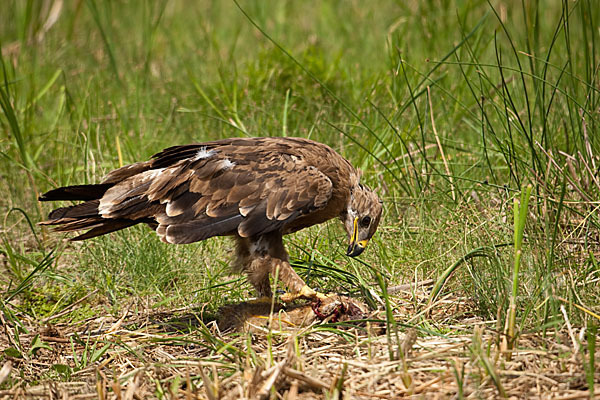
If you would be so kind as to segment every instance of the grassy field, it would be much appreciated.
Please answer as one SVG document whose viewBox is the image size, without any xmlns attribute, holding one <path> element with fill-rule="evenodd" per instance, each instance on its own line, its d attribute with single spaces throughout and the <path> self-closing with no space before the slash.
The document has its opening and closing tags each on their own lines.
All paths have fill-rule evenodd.
<svg viewBox="0 0 600 400">
<path fill-rule="evenodd" d="M 263 1 L 186 1 L 6 0 L 0 15 L 0 193 L 0 262 L 0 396 L 83 398 L 338 398 L 393 398 L 403 395 L 427 398 L 598 398 L 600 387 L 597 342 L 600 308 L 600 8 L 592 1 Z M 187 246 L 166 245 L 142 226 L 81 243 L 67 243 L 64 236 L 36 226 L 52 208 L 37 201 L 38 194 L 61 185 L 98 182 L 111 169 L 146 158 L 168 146 L 236 136 L 303 136 L 329 144 L 364 172 L 364 180 L 384 198 L 384 217 L 372 244 L 358 260 L 345 257 L 345 234 L 337 220 L 287 237 L 285 242 L 298 270 L 313 287 L 354 297 L 372 307 L 371 322 L 340 325 L 330 321 L 296 330 L 281 330 L 268 323 L 262 330 L 242 333 L 220 332 L 212 321 L 223 314 L 221 307 L 254 297 L 251 286 L 228 269 L 233 244 L 223 237 Z"/>
</svg>

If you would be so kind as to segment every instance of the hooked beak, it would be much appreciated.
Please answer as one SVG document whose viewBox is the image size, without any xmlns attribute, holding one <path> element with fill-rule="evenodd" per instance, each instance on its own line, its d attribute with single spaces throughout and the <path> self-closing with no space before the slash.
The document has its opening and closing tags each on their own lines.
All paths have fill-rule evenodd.
<svg viewBox="0 0 600 400">
<path fill-rule="evenodd" d="M 354 218 L 353 231 L 349 245 L 346 255 L 351 257 L 355 257 L 361 254 L 364 250 L 368 244 L 368 240 L 364 240 L 358 241 L 358 218 Z"/>
</svg>

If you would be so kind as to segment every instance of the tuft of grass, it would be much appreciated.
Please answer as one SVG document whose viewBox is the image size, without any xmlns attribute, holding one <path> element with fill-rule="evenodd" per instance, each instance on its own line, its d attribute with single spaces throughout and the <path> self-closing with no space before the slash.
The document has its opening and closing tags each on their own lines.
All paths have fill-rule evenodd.
<svg viewBox="0 0 600 400">
<path fill-rule="evenodd" d="M 509 361 L 511 357 L 510 351 L 515 347 L 517 338 L 516 333 L 517 296 L 518 296 L 522 249 L 524 230 L 528 212 L 528 204 L 532 189 L 532 185 L 528 185 L 526 189 L 522 192 L 520 202 L 515 198 L 513 203 L 514 217 L 514 261 L 512 277 L 512 290 L 510 294 L 510 299 L 509 310 L 507 315 L 504 333 L 503 346 L 507 352 L 506 356 Z"/>
</svg>

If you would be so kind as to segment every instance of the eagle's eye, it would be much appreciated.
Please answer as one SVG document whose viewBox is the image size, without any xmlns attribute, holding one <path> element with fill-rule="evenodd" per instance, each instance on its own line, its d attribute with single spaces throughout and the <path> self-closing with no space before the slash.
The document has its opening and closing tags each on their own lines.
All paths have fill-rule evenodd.
<svg viewBox="0 0 600 400">
<path fill-rule="evenodd" d="M 371 218 L 368 216 L 364 216 L 360 222 L 360 223 L 362 227 L 367 227 L 369 226 L 371 222 Z"/>
</svg>

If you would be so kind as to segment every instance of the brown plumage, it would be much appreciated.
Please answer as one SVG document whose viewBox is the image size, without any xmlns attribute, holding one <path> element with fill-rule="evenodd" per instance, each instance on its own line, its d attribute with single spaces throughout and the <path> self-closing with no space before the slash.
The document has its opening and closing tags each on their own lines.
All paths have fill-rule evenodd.
<svg viewBox="0 0 600 400">
<path fill-rule="evenodd" d="M 112 171 L 100 184 L 70 186 L 54 189 L 39 197 L 41 201 L 82 200 L 80 204 L 53 210 L 43 225 L 56 225 L 56 231 L 88 231 L 70 240 L 83 240 L 125 228 L 140 223 L 145 223 L 157 232 L 161 240 L 176 244 L 197 242 L 213 236 L 235 236 L 237 243 L 236 270 L 247 273 L 250 281 L 261 296 L 271 296 L 269 276 L 279 269 L 279 278 L 291 292 L 287 299 L 317 296 L 291 268 L 282 240 L 282 236 L 339 216 L 347 230 L 350 243 L 347 254 L 353 256 L 360 254 L 377 228 L 382 210 L 381 203 L 376 194 L 359 183 L 359 173 L 351 164 L 328 146 L 311 140 L 299 138 L 232 138 L 216 141 L 168 148 L 153 156 L 151 160 L 132 164 Z"/>
</svg>

